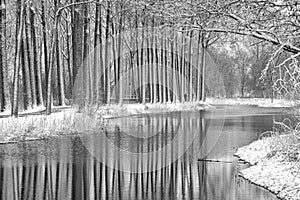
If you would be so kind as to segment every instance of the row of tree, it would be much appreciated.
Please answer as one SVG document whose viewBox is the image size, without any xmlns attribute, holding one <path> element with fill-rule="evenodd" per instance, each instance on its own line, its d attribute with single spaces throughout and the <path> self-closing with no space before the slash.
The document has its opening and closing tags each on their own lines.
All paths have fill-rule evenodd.
<svg viewBox="0 0 300 200">
<path fill-rule="evenodd" d="M 297 5 L 292 2 L 254 1 L 221 1 L 213 2 L 204 0 L 198 1 L 191 0 L 171 2 L 165 1 L 137 1 L 133 0 L 119 1 L 108 0 L 104 1 L 96 0 L 33 0 L 11 1 L 1 0 L 0 19 L 0 106 L 1 112 L 10 107 L 12 115 L 17 116 L 20 109 L 27 109 L 38 106 L 45 106 L 50 114 L 52 105 L 60 106 L 74 102 L 84 106 L 98 104 L 108 104 L 114 102 L 121 104 L 126 100 L 135 100 L 141 103 L 150 102 L 200 101 L 205 99 L 207 87 L 205 81 L 206 68 L 214 63 L 207 54 L 210 53 L 220 72 L 219 78 L 225 80 L 226 96 L 234 96 L 236 92 L 230 81 L 226 81 L 229 72 L 239 76 L 241 96 L 245 96 L 247 88 L 247 80 L 257 87 L 258 76 L 268 64 L 273 49 L 264 42 L 281 46 L 280 50 L 295 53 L 299 52 L 296 38 L 299 26 L 297 19 Z M 234 56 L 224 50 L 233 40 L 231 35 L 243 35 L 244 37 L 233 37 L 236 41 Z M 270 70 L 263 87 L 270 87 L 277 75 Z M 249 67 L 253 73 L 249 74 Z M 239 49 L 240 45 L 245 49 Z"/>
</svg>

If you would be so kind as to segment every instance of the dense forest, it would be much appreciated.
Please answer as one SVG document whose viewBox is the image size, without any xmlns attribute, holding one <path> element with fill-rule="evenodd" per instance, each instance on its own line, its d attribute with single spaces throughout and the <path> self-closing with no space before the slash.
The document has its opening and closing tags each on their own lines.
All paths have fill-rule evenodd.
<svg viewBox="0 0 300 200">
<path fill-rule="evenodd" d="M 0 106 L 1 112 L 10 109 L 13 116 L 17 116 L 19 111 L 41 106 L 45 106 L 49 114 L 53 105 L 58 106 L 69 105 L 79 99 L 82 106 L 129 102 L 133 100 L 142 103 L 150 102 L 154 103 L 196 101 L 205 100 L 206 96 L 223 97 L 269 97 L 273 98 L 291 91 L 297 91 L 298 83 L 297 59 L 300 51 L 298 38 L 300 25 L 299 18 L 299 5 L 297 1 L 288 1 L 266 0 L 261 1 L 247 0 L 216 1 L 202 0 L 175 1 L 137 0 L 30 0 L 15 1 L 1 0 L 0 19 Z M 206 71 L 210 70 L 213 64 L 218 72 L 216 76 L 205 77 Z M 220 84 L 224 85 L 225 91 L 220 90 Z M 207 81 L 214 83 L 207 88 Z"/>
</svg>

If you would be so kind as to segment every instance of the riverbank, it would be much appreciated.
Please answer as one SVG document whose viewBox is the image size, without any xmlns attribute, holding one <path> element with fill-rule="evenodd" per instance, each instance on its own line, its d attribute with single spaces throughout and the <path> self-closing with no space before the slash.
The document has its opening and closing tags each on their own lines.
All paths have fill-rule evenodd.
<svg viewBox="0 0 300 200">
<path fill-rule="evenodd" d="M 149 104 L 151 103 L 143 104 L 125 104 L 121 106 L 119 105 L 111 105 L 101 106 L 96 109 L 96 114 L 101 118 L 107 119 L 108 118 L 126 117 L 127 116 L 142 114 L 165 113 L 169 112 L 184 111 L 193 111 L 209 109 L 213 107 L 209 104 L 205 102 L 188 102 L 184 103 L 163 103 Z"/>
<path fill-rule="evenodd" d="M 235 155 L 244 161 L 249 162 L 252 166 L 241 171 L 241 176 L 250 181 L 269 190 L 277 195 L 279 198 L 287 200 L 299 200 L 300 198 L 300 136 L 299 132 L 294 132 L 288 135 L 276 135 L 258 140 L 245 147 L 239 148 Z"/>
<path fill-rule="evenodd" d="M 64 135 L 73 135 L 99 126 L 98 121 L 82 113 L 78 113 L 72 109 L 64 109 L 50 115 L 37 114 L 33 114 L 29 113 L 25 116 L 17 118 L 11 117 L 7 117 L 0 119 L 0 128 L 1 132 L 0 137 L 0 144 L 4 144 L 25 141 L 40 140 L 45 139 L 51 137 L 56 137 Z"/>
<path fill-rule="evenodd" d="M 0 116 L 0 128 L 1 132 L 0 137 L 0 144 L 14 143 L 16 142 L 38 140 L 65 135 L 72 135 L 92 130 L 103 128 L 103 120 L 111 118 L 130 116 L 140 114 L 161 113 L 165 112 L 186 111 L 190 111 L 203 110 L 211 107 L 208 103 L 199 102 L 197 103 L 178 103 L 174 104 L 170 103 L 160 104 L 142 104 L 114 105 L 109 105 L 93 108 L 86 112 L 80 112 L 75 108 L 67 107 L 69 108 L 56 108 L 56 111 L 50 115 L 44 115 L 44 109 L 42 108 L 33 109 L 33 110 L 20 113 L 20 118 L 9 117 L 9 113 L 3 113 Z"/>
<path fill-rule="evenodd" d="M 293 100 L 281 99 L 273 99 L 253 98 L 208 98 L 207 101 L 209 104 L 213 104 L 232 105 L 251 105 L 260 107 L 277 108 L 287 108 L 296 106 L 298 102 L 292 101 Z"/>
</svg>

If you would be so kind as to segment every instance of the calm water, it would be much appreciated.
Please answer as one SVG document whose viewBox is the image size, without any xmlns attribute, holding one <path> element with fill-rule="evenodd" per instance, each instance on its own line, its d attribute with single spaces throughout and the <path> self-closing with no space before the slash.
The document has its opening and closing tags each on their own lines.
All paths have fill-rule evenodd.
<svg viewBox="0 0 300 200">
<path fill-rule="evenodd" d="M 0 172 L 0 199 L 103 199 L 197 199 L 220 200 L 273 200 L 277 198 L 270 193 L 249 183 L 238 176 L 239 171 L 247 166 L 238 163 L 237 159 L 232 156 L 236 148 L 246 145 L 257 139 L 261 133 L 272 129 L 273 119 L 281 120 L 285 117 L 281 109 L 263 109 L 247 106 L 232 106 L 224 107 L 220 107 L 210 112 L 197 112 L 162 114 L 115 119 L 106 122 L 107 128 L 91 133 L 87 133 L 80 137 L 65 137 L 43 141 L 14 144 L 0 146 L 1 167 Z"/>
</svg>

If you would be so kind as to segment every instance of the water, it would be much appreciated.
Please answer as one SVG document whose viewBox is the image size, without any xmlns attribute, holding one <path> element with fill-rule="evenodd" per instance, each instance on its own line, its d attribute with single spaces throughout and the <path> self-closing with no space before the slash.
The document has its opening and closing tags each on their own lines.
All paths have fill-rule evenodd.
<svg viewBox="0 0 300 200">
<path fill-rule="evenodd" d="M 224 107 L 220 106 L 212 112 L 192 112 L 165 114 L 160 114 L 108 120 L 106 130 L 99 130 L 93 133 L 87 133 L 81 136 L 65 137 L 41 141 L 4 145 L 0 147 L 1 166 L 0 173 L 0 195 L 1 199 L 124 199 L 173 199 L 246 200 L 275 200 L 276 196 L 265 190 L 251 184 L 238 176 L 239 170 L 248 167 L 244 164 L 239 164 L 233 154 L 238 147 L 246 145 L 258 139 L 259 135 L 265 131 L 272 130 L 273 120 L 282 120 L 285 116 L 282 109 L 263 109 L 247 106 L 226 106 L 226 116 L 224 120 Z"/>
</svg>

